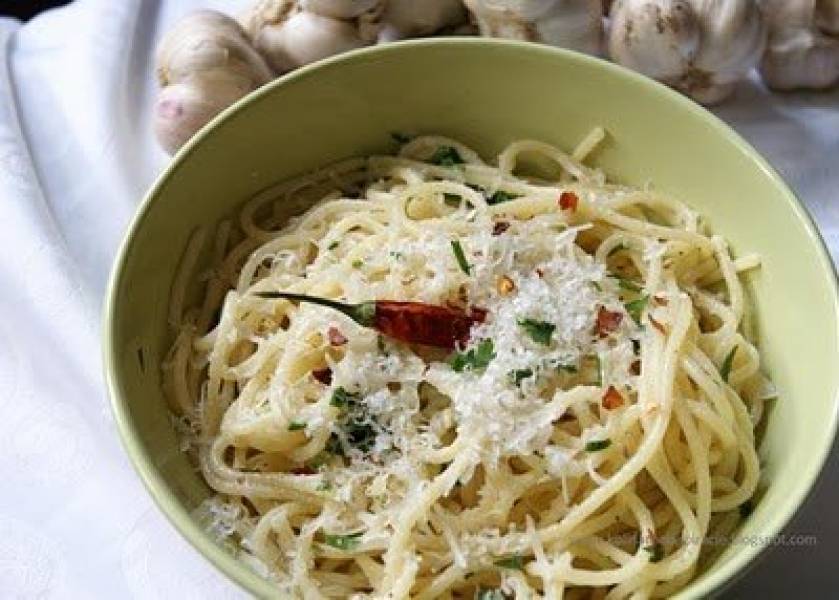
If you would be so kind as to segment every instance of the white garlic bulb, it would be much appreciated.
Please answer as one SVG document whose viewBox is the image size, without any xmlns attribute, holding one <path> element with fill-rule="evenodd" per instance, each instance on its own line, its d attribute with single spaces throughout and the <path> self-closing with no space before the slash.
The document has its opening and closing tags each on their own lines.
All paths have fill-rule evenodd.
<svg viewBox="0 0 839 600">
<path fill-rule="evenodd" d="M 763 7 L 770 23 L 770 40 L 760 66 L 760 72 L 766 85 L 772 89 L 781 91 L 799 89 L 826 89 L 839 82 L 839 39 L 823 34 L 819 27 L 830 27 L 830 12 L 824 9 L 819 13 L 822 0 L 764 0 Z"/>
<path fill-rule="evenodd" d="M 766 44 L 767 31 L 766 22 L 756 0 L 617 0 L 613 5 L 610 14 L 609 55 L 616 62 L 650 76 L 676 88 L 706 105 L 723 101 L 732 91 L 735 83 L 746 76 L 759 61 Z"/>
<path fill-rule="evenodd" d="M 454 27 L 464 22 L 468 16 L 461 0 L 386 0 L 381 12 L 374 25 L 375 34 L 379 42 L 393 41 L 410 37 L 429 35 L 445 28 Z"/>
<path fill-rule="evenodd" d="M 153 115 L 155 133 L 160 143 L 167 152 L 173 153 L 201 127 L 220 111 L 248 93 L 273 78 L 274 74 L 266 63 L 250 44 L 245 33 L 234 19 L 213 11 L 196 11 L 178 22 L 161 40 L 157 53 L 157 74 L 161 87 Z"/>
<path fill-rule="evenodd" d="M 355 23 L 304 10 L 292 0 L 260 0 L 242 20 L 243 25 L 250 35 L 256 48 L 277 72 L 284 72 L 329 56 L 364 46 L 365 42 L 360 37 Z M 316 3 L 319 8 L 324 8 L 328 3 Z"/>
<path fill-rule="evenodd" d="M 600 0 L 463 0 L 474 16 L 479 26 L 481 35 L 539 42 L 599 55 L 602 41 L 602 8 Z"/>
</svg>

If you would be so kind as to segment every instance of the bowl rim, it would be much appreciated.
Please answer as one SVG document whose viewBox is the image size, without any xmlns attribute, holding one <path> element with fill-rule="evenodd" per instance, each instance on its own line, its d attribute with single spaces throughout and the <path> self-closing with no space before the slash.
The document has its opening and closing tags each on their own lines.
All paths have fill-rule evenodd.
<svg viewBox="0 0 839 600">
<path fill-rule="evenodd" d="M 815 247 L 818 265 L 825 276 L 829 278 L 834 312 L 839 313 L 839 276 L 821 232 L 809 211 L 777 172 L 757 150 L 719 117 L 678 92 L 648 77 L 603 59 L 569 50 L 523 41 L 473 37 L 436 37 L 407 40 L 353 50 L 306 65 L 269 82 L 220 112 L 182 147 L 159 174 L 144 196 L 126 229 L 115 257 L 106 288 L 102 320 L 102 356 L 105 381 L 120 440 L 133 466 L 153 500 L 176 530 L 197 550 L 223 573 L 247 591 L 260 597 L 275 597 L 278 592 L 272 585 L 214 542 L 192 517 L 165 482 L 145 450 L 130 414 L 117 373 L 118 354 L 113 342 L 116 311 L 116 295 L 122 284 L 126 259 L 137 233 L 170 177 L 196 148 L 202 144 L 224 121 L 278 89 L 348 63 L 375 61 L 378 56 L 431 47 L 456 49 L 466 47 L 482 48 L 505 47 L 512 51 L 575 62 L 588 68 L 602 70 L 626 82 L 645 87 L 699 117 L 753 162 L 783 194 L 794 215 Z M 839 388 L 836 388 L 828 426 L 829 440 L 800 475 L 784 509 L 767 517 L 766 538 L 774 538 L 786 528 L 811 495 L 834 445 L 839 425 Z M 720 569 L 703 579 L 700 586 L 682 590 L 673 597 L 682 598 L 716 595 L 745 575 L 773 544 L 744 546 Z M 839 339 L 839 325 L 834 335 Z"/>
</svg>

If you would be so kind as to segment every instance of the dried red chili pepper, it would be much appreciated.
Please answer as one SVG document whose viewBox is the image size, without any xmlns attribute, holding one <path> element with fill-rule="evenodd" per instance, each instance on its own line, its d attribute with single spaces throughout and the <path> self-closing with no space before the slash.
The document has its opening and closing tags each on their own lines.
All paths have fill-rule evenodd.
<svg viewBox="0 0 839 600">
<path fill-rule="evenodd" d="M 330 385 L 332 381 L 332 372 L 330 368 L 326 367 L 325 369 L 312 370 L 312 375 L 315 380 L 325 385 Z"/>
<path fill-rule="evenodd" d="M 484 321 L 487 312 L 482 309 L 474 308 L 468 313 L 460 309 L 415 302 L 408 302 L 379 300 L 353 304 L 348 304 L 318 297 L 292 293 L 278 292 L 258 292 L 254 295 L 264 298 L 284 299 L 311 303 L 332 308 L 346 315 L 362 326 L 370 327 L 388 336 L 402 341 L 450 349 L 454 349 L 457 344 L 464 344 L 468 342 L 470 331 L 473 325 Z"/>
<path fill-rule="evenodd" d="M 559 200 L 559 205 L 562 210 L 569 210 L 573 212 L 576 211 L 578 205 L 579 199 L 577 195 L 573 192 L 569 191 L 565 191 L 561 193 Z"/>
<path fill-rule="evenodd" d="M 612 410 L 624 405 L 624 398 L 616 388 L 610 385 L 606 392 L 602 398 L 602 405 L 605 409 Z"/>
<path fill-rule="evenodd" d="M 327 335 L 328 339 L 331 346 L 340 346 L 345 345 L 348 341 L 347 337 L 336 327 L 333 326 L 328 328 Z"/>
<path fill-rule="evenodd" d="M 596 332 L 601 337 L 605 337 L 609 334 L 617 330 L 622 321 L 622 313 L 610 311 L 601 305 L 598 310 L 596 321 Z"/>
</svg>

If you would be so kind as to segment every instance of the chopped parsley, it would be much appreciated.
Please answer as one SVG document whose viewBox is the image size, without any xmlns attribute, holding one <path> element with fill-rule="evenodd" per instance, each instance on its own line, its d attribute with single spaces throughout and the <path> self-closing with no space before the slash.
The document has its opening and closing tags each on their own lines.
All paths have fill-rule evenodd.
<svg viewBox="0 0 839 600">
<path fill-rule="evenodd" d="M 356 533 L 343 535 L 337 534 L 324 534 L 324 543 L 328 545 L 342 550 L 349 551 L 355 549 L 359 543 L 359 539 L 363 534 L 363 532 L 358 532 Z"/>
<path fill-rule="evenodd" d="M 444 203 L 449 206 L 456 208 L 460 206 L 462 201 L 462 197 L 460 195 L 447 192 L 443 194 L 444 199 Z"/>
<path fill-rule="evenodd" d="M 452 240 L 451 243 L 452 250 L 458 264 L 458 265 L 463 272 L 468 275 L 470 274 L 470 268 L 471 268 L 466 259 L 462 246 L 458 240 Z"/>
<path fill-rule="evenodd" d="M 735 344 L 726 356 L 719 370 L 722 380 L 727 383 L 732 369 L 734 356 L 738 348 Z"/>
<path fill-rule="evenodd" d="M 586 443 L 584 448 L 586 452 L 595 452 L 605 450 L 611 446 L 611 440 L 608 438 L 601 440 L 593 440 Z"/>
<path fill-rule="evenodd" d="M 333 488 L 331 484 L 328 480 L 324 479 L 317 485 L 316 490 L 319 491 L 329 491 Z"/>
<path fill-rule="evenodd" d="M 339 245 L 339 241 L 336 240 L 329 244 L 330 245 L 326 248 L 329 250 L 333 250 L 336 249 Z"/>
<path fill-rule="evenodd" d="M 499 204 L 507 202 L 516 198 L 517 196 L 508 192 L 501 190 L 496 190 L 491 196 L 487 197 L 487 204 L 492 205 Z"/>
<path fill-rule="evenodd" d="M 738 509 L 740 517 L 743 519 L 745 519 L 751 515 L 754 509 L 753 501 L 750 499 L 739 505 Z"/>
<path fill-rule="evenodd" d="M 430 162 L 435 165 L 451 167 L 465 162 L 457 150 L 457 149 L 451 146 L 439 146 L 431 157 Z"/>
<path fill-rule="evenodd" d="M 591 281 L 592 286 L 599 292 L 602 292 L 602 287 L 599 283 L 595 281 Z"/>
<path fill-rule="evenodd" d="M 512 555 L 495 561 L 494 564 L 499 567 L 511 569 L 523 570 L 524 564 L 524 558 L 520 555 Z"/>
<path fill-rule="evenodd" d="M 343 408 L 348 406 L 352 403 L 356 403 L 357 396 L 346 391 L 346 389 L 339 386 L 334 391 L 330 400 L 330 405 Z"/>
<path fill-rule="evenodd" d="M 298 431 L 302 430 L 306 428 L 306 423 L 301 421 L 291 421 L 288 426 L 288 431 Z"/>
<path fill-rule="evenodd" d="M 390 132 L 390 136 L 392 140 L 401 145 L 408 143 L 412 138 L 412 136 L 398 131 Z"/>
<path fill-rule="evenodd" d="M 486 368 L 495 356 L 493 341 L 490 339 L 483 339 L 476 347 L 472 348 L 465 352 L 455 353 L 450 362 L 452 369 L 456 372 L 462 372 L 468 368 L 472 370 L 480 370 Z"/>
<path fill-rule="evenodd" d="M 625 303 L 624 306 L 627 312 L 633 319 L 639 326 L 641 322 L 641 316 L 649 301 L 649 296 L 645 295 L 633 301 Z"/>
<path fill-rule="evenodd" d="M 552 335 L 556 327 L 553 323 L 526 318 L 518 319 L 518 325 L 523 328 L 533 341 L 546 346 L 550 344 Z"/>
<path fill-rule="evenodd" d="M 476 593 L 475 600 L 506 600 L 507 598 L 503 591 L 497 588 L 492 589 L 490 588 L 480 588 Z"/>
<path fill-rule="evenodd" d="M 534 373 L 532 369 L 528 368 L 523 369 L 517 369 L 510 372 L 509 375 L 510 380 L 514 385 L 518 386 L 525 379 L 532 377 Z"/>
<path fill-rule="evenodd" d="M 364 264 L 362 259 L 353 260 L 351 264 L 353 268 L 359 268 Z"/>
<path fill-rule="evenodd" d="M 630 280 L 621 277 L 617 277 L 618 283 L 620 288 L 627 291 L 636 292 L 641 292 L 642 288 L 636 283 Z"/>
<path fill-rule="evenodd" d="M 571 364 L 563 364 L 561 363 L 556 365 L 556 369 L 561 372 L 563 371 L 574 374 L 578 373 L 578 366 Z"/>
<path fill-rule="evenodd" d="M 656 541 L 649 545 L 644 546 L 644 550 L 648 552 L 650 555 L 649 561 L 652 563 L 656 563 L 662 560 L 664 556 L 664 548 L 660 542 Z"/>
<path fill-rule="evenodd" d="M 396 251 L 391 251 L 390 250 L 389 255 L 396 260 L 398 260 L 402 259 L 404 255 L 403 256 L 402 252 Z"/>
</svg>

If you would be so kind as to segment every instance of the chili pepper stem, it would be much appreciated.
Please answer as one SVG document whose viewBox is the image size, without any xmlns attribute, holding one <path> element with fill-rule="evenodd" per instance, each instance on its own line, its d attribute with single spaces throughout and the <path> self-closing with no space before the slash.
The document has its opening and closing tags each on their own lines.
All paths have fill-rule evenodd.
<svg viewBox="0 0 839 600">
<path fill-rule="evenodd" d="M 358 304 L 349 304 L 324 298 L 302 294 L 286 292 L 268 291 L 263 292 L 255 292 L 254 295 L 262 298 L 273 299 L 283 299 L 314 304 L 331 308 L 344 314 L 363 326 L 371 326 L 374 321 L 376 309 L 376 302 L 366 302 Z"/>
</svg>

